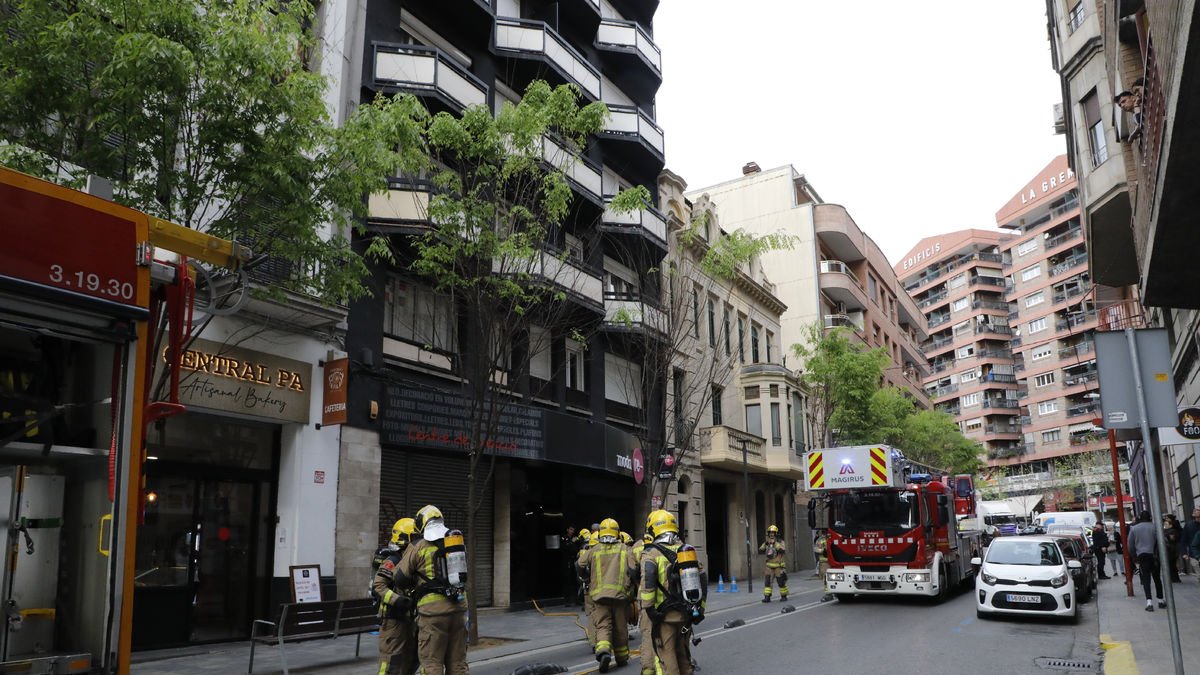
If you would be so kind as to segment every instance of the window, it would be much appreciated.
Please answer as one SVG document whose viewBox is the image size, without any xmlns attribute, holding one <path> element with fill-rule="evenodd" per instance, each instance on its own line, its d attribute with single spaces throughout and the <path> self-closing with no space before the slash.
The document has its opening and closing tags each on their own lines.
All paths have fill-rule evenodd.
<svg viewBox="0 0 1200 675">
<path fill-rule="evenodd" d="M 981 396 L 980 392 L 975 392 L 977 393 L 967 394 L 959 398 L 961 407 L 966 407 L 979 405 Z"/>
<path fill-rule="evenodd" d="M 1040 290 L 1037 292 L 1029 295 L 1024 298 L 1024 305 L 1026 308 L 1030 308 L 1044 302 L 1045 298 L 1045 290 Z"/>
<path fill-rule="evenodd" d="M 1039 415 L 1049 415 L 1057 412 L 1059 408 L 1057 400 L 1052 400 L 1050 401 L 1043 401 L 1038 404 L 1038 411 Z"/>
<path fill-rule="evenodd" d="M 780 403 L 771 403 L 770 406 L 771 441 L 773 446 L 780 446 L 782 443 L 781 430 Z"/>
<path fill-rule="evenodd" d="M 551 343 L 552 339 L 550 331 L 545 328 L 537 326 L 530 326 L 529 333 L 529 373 L 532 377 L 547 381 L 551 379 L 552 373 Z"/>
<path fill-rule="evenodd" d="M 1053 348 L 1048 345 L 1044 345 L 1034 348 L 1031 354 L 1031 360 L 1034 361 L 1042 360 L 1051 356 L 1053 352 Z"/>
<path fill-rule="evenodd" d="M 983 427 L 983 418 L 975 418 L 964 421 L 964 431 L 968 433 L 980 431 Z"/>
<path fill-rule="evenodd" d="M 965 273 L 961 273 L 947 281 L 947 289 L 951 290 L 963 287 L 967 284 L 967 276 Z"/>
<path fill-rule="evenodd" d="M 731 328 L 730 309 L 727 305 L 723 312 L 723 328 L 724 338 L 725 356 L 731 356 Z"/>
<path fill-rule="evenodd" d="M 1045 330 L 1047 326 L 1047 321 L 1045 317 L 1032 320 L 1028 324 L 1028 334 L 1033 334 Z"/>
<path fill-rule="evenodd" d="M 970 370 L 960 374 L 959 379 L 960 383 L 965 383 L 970 382 L 976 380 L 979 376 L 979 372 L 976 370 Z"/>
<path fill-rule="evenodd" d="M 760 387 L 757 385 L 752 385 L 744 387 L 744 398 L 748 400 L 757 400 L 760 396 Z"/>
<path fill-rule="evenodd" d="M 717 385 L 711 385 L 711 397 L 712 425 L 717 426 L 722 425 L 722 404 L 723 388 Z"/>
<path fill-rule="evenodd" d="M 439 297 L 432 289 L 415 285 L 403 279 L 394 276 L 389 279 L 385 290 L 384 309 L 384 331 L 388 336 L 414 343 L 426 348 L 450 352 L 456 351 L 456 316 L 453 304 L 443 297 Z"/>
<path fill-rule="evenodd" d="M 1096 90 L 1094 88 L 1081 102 L 1091 153 L 1092 167 L 1096 167 L 1108 160 L 1108 155 L 1104 128 L 1100 113 L 1099 101 Z"/>
<path fill-rule="evenodd" d="M 1036 376 L 1035 381 L 1035 387 L 1041 388 L 1055 384 L 1056 377 L 1054 371 Z"/>
<path fill-rule="evenodd" d="M 1070 35 L 1076 31 L 1083 23 L 1086 17 L 1086 10 L 1085 3 L 1081 0 L 1077 0 L 1074 5 L 1070 7 L 1068 14 L 1068 30 Z"/>
<path fill-rule="evenodd" d="M 584 352 L 581 343 L 567 338 L 566 343 L 566 357 L 565 370 L 567 387 L 579 391 L 583 391 L 585 386 L 585 369 Z"/>
<path fill-rule="evenodd" d="M 1020 273 L 1022 282 L 1028 281 L 1041 275 L 1041 270 L 1040 265 L 1034 265 L 1024 269 Z"/>
<path fill-rule="evenodd" d="M 969 305 L 969 298 L 961 298 L 956 300 L 951 303 L 951 311 L 955 312 L 967 309 Z"/>
<path fill-rule="evenodd" d="M 584 250 L 582 241 L 577 237 L 569 233 L 565 233 L 564 237 L 565 247 L 568 255 L 568 259 L 579 262 L 584 261 Z"/>
<path fill-rule="evenodd" d="M 873 275 L 868 274 L 868 281 L 869 295 L 873 301 L 878 302 L 878 283 Z"/>
<path fill-rule="evenodd" d="M 970 345 L 968 346 L 961 347 L 956 350 L 956 354 L 957 358 L 961 359 L 972 358 L 975 354 L 975 345 Z"/>
<path fill-rule="evenodd" d="M 766 331 L 765 336 L 765 346 L 766 360 L 768 363 L 772 362 L 772 346 L 774 335 L 770 331 Z"/>
<path fill-rule="evenodd" d="M 700 337 L 699 328 L 699 309 L 698 292 L 696 288 L 692 288 L 692 309 L 693 331 L 694 337 L 698 338 Z"/>
<path fill-rule="evenodd" d="M 738 347 L 737 345 L 739 363 L 745 363 L 744 343 L 745 341 L 745 318 L 739 315 L 737 323 L 738 337 Z"/>
<path fill-rule="evenodd" d="M 1043 431 L 1041 435 L 1042 443 L 1053 443 L 1061 440 L 1061 429 L 1052 429 L 1054 430 Z"/>
<path fill-rule="evenodd" d="M 759 363 L 759 327 L 753 323 L 751 326 L 751 335 L 750 339 L 751 343 L 751 359 L 752 363 Z"/>
<path fill-rule="evenodd" d="M 1017 252 L 1018 256 L 1025 256 L 1038 248 L 1038 243 L 1036 239 L 1031 239 L 1021 243 L 1017 247 Z"/>
<path fill-rule="evenodd" d="M 751 404 L 745 406 L 746 422 L 746 432 L 756 436 L 762 436 L 762 430 L 761 407 L 759 404 Z"/>
<path fill-rule="evenodd" d="M 707 311 L 708 339 L 710 347 L 715 347 L 717 344 L 716 317 L 715 304 L 712 298 L 709 298 L 707 302 Z"/>
<path fill-rule="evenodd" d="M 678 368 L 674 368 L 672 373 L 673 401 L 673 412 L 675 421 L 676 437 L 676 445 L 683 447 L 679 435 L 683 424 L 684 408 L 683 410 L 685 385 L 685 370 Z"/>
</svg>

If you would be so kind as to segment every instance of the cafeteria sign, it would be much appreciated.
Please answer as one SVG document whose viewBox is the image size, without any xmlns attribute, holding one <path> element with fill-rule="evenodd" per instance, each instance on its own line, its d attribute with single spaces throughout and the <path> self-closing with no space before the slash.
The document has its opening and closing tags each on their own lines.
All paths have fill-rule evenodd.
<svg viewBox="0 0 1200 675">
<path fill-rule="evenodd" d="M 1195 407 L 1182 409 L 1179 413 L 1179 424 L 1176 428 L 1180 435 L 1187 439 L 1194 440 L 1200 439 L 1200 408 Z"/>
</svg>

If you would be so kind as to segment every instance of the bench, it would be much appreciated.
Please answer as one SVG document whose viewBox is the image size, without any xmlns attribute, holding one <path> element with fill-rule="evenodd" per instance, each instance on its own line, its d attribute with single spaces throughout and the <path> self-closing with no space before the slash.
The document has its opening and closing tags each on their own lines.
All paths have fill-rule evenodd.
<svg viewBox="0 0 1200 675">
<path fill-rule="evenodd" d="M 278 621 L 254 620 L 251 629 L 251 646 L 248 673 L 252 673 L 256 644 L 278 644 L 284 675 L 289 675 L 285 652 L 285 643 L 322 639 L 331 639 L 341 636 L 356 635 L 355 658 L 359 657 L 362 634 L 377 631 L 381 625 L 377 614 L 378 608 L 370 598 L 357 599 L 303 603 L 291 603 L 282 605 Z"/>
</svg>

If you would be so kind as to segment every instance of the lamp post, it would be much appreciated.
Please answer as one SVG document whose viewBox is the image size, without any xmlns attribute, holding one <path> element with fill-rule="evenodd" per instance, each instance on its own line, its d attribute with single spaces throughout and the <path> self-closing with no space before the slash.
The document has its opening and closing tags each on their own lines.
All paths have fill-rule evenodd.
<svg viewBox="0 0 1200 675">
<path fill-rule="evenodd" d="M 740 439 L 743 458 L 743 512 L 745 527 L 746 565 L 746 576 L 748 593 L 753 593 L 752 554 L 749 501 L 749 484 L 747 439 Z"/>
</svg>

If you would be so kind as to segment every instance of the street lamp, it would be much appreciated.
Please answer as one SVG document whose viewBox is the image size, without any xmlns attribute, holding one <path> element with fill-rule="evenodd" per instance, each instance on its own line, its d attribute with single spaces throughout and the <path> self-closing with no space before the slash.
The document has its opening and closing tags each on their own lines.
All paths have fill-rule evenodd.
<svg viewBox="0 0 1200 675">
<path fill-rule="evenodd" d="M 749 502 L 748 444 L 748 439 L 740 439 L 743 458 L 743 513 L 745 526 L 746 568 L 747 589 L 749 593 L 753 593 L 752 553 L 750 519 Z"/>
</svg>

